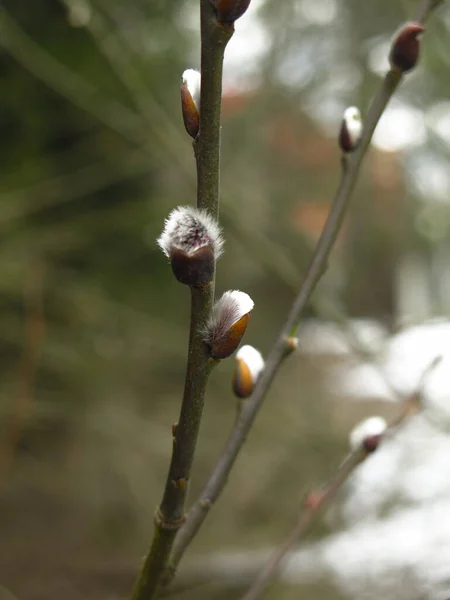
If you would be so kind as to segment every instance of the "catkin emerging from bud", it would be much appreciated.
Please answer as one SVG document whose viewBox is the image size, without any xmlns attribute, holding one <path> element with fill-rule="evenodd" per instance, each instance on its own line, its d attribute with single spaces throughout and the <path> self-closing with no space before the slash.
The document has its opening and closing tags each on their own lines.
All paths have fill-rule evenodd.
<svg viewBox="0 0 450 600">
<path fill-rule="evenodd" d="M 363 127 L 360 111 L 357 107 L 352 106 L 345 109 L 339 135 L 339 144 L 343 152 L 347 153 L 353 151 L 357 146 L 361 138 Z"/>
<path fill-rule="evenodd" d="M 178 280 L 182 283 L 195 287 L 203 286 L 212 280 L 216 260 L 222 254 L 223 241 L 218 224 L 206 211 L 187 206 L 174 209 L 166 220 L 164 229 L 157 242 L 171 262 L 173 272 Z"/>
<path fill-rule="evenodd" d="M 240 398 L 246 398 L 250 396 L 253 391 L 255 384 L 265 365 L 264 360 L 260 352 L 250 345 L 245 345 L 239 349 L 236 355 L 236 361 L 233 379 L 233 390 L 236 396 Z"/>
<path fill-rule="evenodd" d="M 352 451 L 363 449 L 369 453 L 374 452 L 378 447 L 382 437 L 387 428 L 387 422 L 381 417 L 370 417 L 357 425 L 351 432 L 349 438 L 350 447 Z"/>
<path fill-rule="evenodd" d="M 199 131 L 200 111 L 200 102 L 201 76 L 199 72 L 193 69 L 188 69 L 183 72 L 182 78 L 181 95 L 181 103 L 183 119 L 186 130 L 190 136 L 195 139 Z"/>
<path fill-rule="evenodd" d="M 214 306 L 210 317 L 204 331 L 204 339 L 210 348 L 211 356 L 218 359 L 225 358 L 231 355 L 237 348 L 245 332 L 248 322 L 249 314 L 253 308 L 254 304 L 251 298 L 246 293 L 236 290 L 232 290 L 224 293 Z"/>
</svg>

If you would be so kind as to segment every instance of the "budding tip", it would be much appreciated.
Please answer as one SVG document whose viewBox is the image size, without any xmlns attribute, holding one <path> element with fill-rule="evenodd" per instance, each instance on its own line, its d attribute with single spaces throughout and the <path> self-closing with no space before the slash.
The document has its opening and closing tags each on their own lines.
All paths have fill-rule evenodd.
<svg viewBox="0 0 450 600">
<path fill-rule="evenodd" d="M 420 23 L 410 22 L 402 26 L 394 38 L 391 48 L 389 59 L 392 68 L 402 73 L 410 72 L 416 65 L 419 57 L 420 51 L 419 35 L 425 31 L 424 27 Z"/>
<path fill-rule="evenodd" d="M 251 0 L 209 0 L 215 10 L 219 24 L 229 26 L 233 26 L 234 22 L 242 16 L 247 10 L 250 4 Z"/>
</svg>

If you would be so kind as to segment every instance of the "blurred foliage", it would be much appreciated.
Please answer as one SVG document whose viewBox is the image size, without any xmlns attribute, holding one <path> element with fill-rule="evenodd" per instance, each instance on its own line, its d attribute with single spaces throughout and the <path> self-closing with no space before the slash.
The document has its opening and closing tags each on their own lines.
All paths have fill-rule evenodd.
<svg viewBox="0 0 450 600">
<path fill-rule="evenodd" d="M 195 169 L 190 140 L 182 128 L 179 105 L 180 74 L 187 66 L 198 66 L 197 1 L 77 0 L 4 0 L 1 10 L 1 92 L 0 269 L 1 324 L 0 449 L 0 582 L 20 599 L 124 597 L 150 536 L 152 515 L 161 491 L 170 454 L 172 422 L 176 420 L 183 382 L 189 308 L 188 291 L 176 282 L 154 241 L 169 210 L 177 205 L 195 202 Z M 263 55 L 243 66 L 251 69 L 245 90 L 229 89 L 224 99 L 222 217 L 227 245 L 218 270 L 217 289 L 241 288 L 257 302 L 246 340 L 267 352 L 298 286 L 339 177 L 339 152 L 330 134 L 333 117 L 350 102 L 366 108 L 379 78 L 368 68 L 372 49 L 388 37 L 401 21 L 415 13 L 416 1 L 357 2 L 353 0 L 266 1 L 254 13 L 266 27 Z M 194 552 L 240 547 L 256 548 L 278 541 L 293 520 L 305 489 L 328 475 L 345 449 L 345 433 L 355 420 L 355 408 L 331 401 L 320 382 L 323 366 L 295 356 L 283 370 L 225 492 L 195 544 Z M 329 273 L 320 286 L 308 314 L 321 316 L 333 307 L 347 315 L 376 317 L 392 325 L 396 320 L 395 272 L 398 258 L 413 249 L 432 261 L 436 247 L 448 244 L 450 227 L 431 239 L 415 226 L 424 205 L 415 187 L 403 182 L 410 177 L 408 155 L 371 153 Z M 400 96 L 421 112 L 448 97 L 449 10 L 428 25 L 422 68 L 406 82 Z M 230 392 L 231 361 L 220 366 L 211 381 L 191 497 L 199 491 L 234 420 L 235 405 Z M 448 165 L 450 148 L 431 133 L 424 151 Z M 307 598 L 340 597 L 323 583 L 304 591 Z M 215 592 L 199 589 L 178 597 L 229 598 L 219 586 Z M 114 559 L 107 579 L 109 597 L 95 566 Z M 297 598 L 297 591 L 280 589 L 273 598 Z M 448 220 L 448 206 L 442 205 L 436 221 Z M 417 160 L 418 147 L 409 154 Z"/>
</svg>

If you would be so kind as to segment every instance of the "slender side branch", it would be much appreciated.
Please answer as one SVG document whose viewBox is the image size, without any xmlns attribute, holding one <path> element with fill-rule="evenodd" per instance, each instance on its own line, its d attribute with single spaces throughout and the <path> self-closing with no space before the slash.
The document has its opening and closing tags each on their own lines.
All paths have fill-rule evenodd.
<svg viewBox="0 0 450 600">
<path fill-rule="evenodd" d="M 184 394 L 179 421 L 175 428 L 172 457 L 162 501 L 155 518 L 155 529 L 152 544 L 133 592 L 132 600 L 151 600 L 157 597 L 168 563 L 175 536 L 184 521 L 184 512 L 191 470 L 202 416 L 205 390 L 210 371 L 215 362 L 211 359 L 203 338 L 202 331 L 211 312 L 214 299 L 214 276 L 211 283 L 199 288 L 192 288 L 190 334 Z M 224 50 L 234 28 L 220 28 L 209 0 L 201 0 L 201 93 L 199 134 L 194 142 L 194 149 L 197 162 L 197 182 L 198 188 L 197 207 L 207 209 L 217 220 L 219 209 L 220 127 L 222 87 L 222 70 Z"/>
<path fill-rule="evenodd" d="M 265 566 L 261 570 L 242 600 L 257 600 L 261 595 L 267 586 L 275 577 L 281 562 L 292 547 L 309 529 L 316 520 L 332 502 L 343 485 L 359 464 L 369 455 L 360 448 L 347 456 L 339 467 L 334 476 L 322 492 L 317 492 L 317 501 L 309 506 L 303 507 L 296 524 L 284 542 L 274 553 Z"/>
<path fill-rule="evenodd" d="M 267 586 L 276 576 L 283 560 L 292 548 L 309 530 L 311 526 L 332 502 L 341 488 L 353 472 L 371 453 L 360 447 L 345 458 L 328 484 L 320 491 L 313 493 L 308 501 L 303 506 L 296 524 L 286 539 L 260 571 L 242 600 L 258 600 Z M 398 415 L 390 422 L 389 426 L 383 434 L 382 440 L 392 435 L 404 424 L 407 419 L 415 414 L 420 410 L 422 403 L 423 389 L 427 378 L 439 363 L 442 358 L 436 357 L 423 372 L 416 390 L 408 396 L 404 397 Z"/>
<path fill-rule="evenodd" d="M 344 219 L 361 166 L 375 129 L 388 103 L 402 79 L 402 73 L 394 69 L 387 73 L 378 92 L 370 105 L 359 145 L 343 162 L 341 178 L 329 215 L 313 255 L 304 280 L 286 321 L 267 359 L 265 368 L 256 384 L 253 394 L 245 403 L 206 485 L 199 498 L 189 511 L 185 523 L 178 533 L 171 558 L 169 578 L 175 571 L 185 551 L 197 533 L 223 488 L 273 380 L 286 354 L 287 342 L 297 331 L 299 320 L 317 284 L 327 268 L 329 257 Z M 427 0 L 418 14 L 418 22 L 423 23 L 431 11 L 442 0 Z"/>
</svg>

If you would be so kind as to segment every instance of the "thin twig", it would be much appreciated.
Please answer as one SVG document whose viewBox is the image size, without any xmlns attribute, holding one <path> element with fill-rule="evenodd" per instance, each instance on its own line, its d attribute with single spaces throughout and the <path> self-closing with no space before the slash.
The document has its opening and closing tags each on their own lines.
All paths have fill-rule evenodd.
<svg viewBox="0 0 450 600">
<path fill-rule="evenodd" d="M 205 389 L 210 371 L 215 362 L 211 360 L 202 333 L 205 323 L 211 312 L 214 299 L 214 277 L 210 283 L 201 288 L 191 288 L 191 315 L 189 344 L 185 386 L 180 416 L 174 434 L 172 458 L 162 501 L 156 515 L 154 536 L 150 550 L 146 558 L 132 595 L 133 600 L 151 600 L 157 596 L 165 574 L 176 533 L 185 520 L 184 511 L 190 476 L 202 416 Z M 208 210 L 214 218 L 218 219 L 219 203 L 220 134 L 223 58 L 226 45 L 233 32 L 233 28 L 223 28 L 218 25 L 210 0 L 201 0 L 201 75 L 200 124 L 199 134 L 194 142 L 194 149 L 197 162 L 197 207 Z"/>
<path fill-rule="evenodd" d="M 297 332 L 300 318 L 317 284 L 327 268 L 329 257 L 344 219 L 359 172 L 360 168 L 376 127 L 389 101 L 402 79 L 402 73 L 391 69 L 386 75 L 367 113 L 361 140 L 358 147 L 343 163 L 341 178 L 330 212 L 316 247 L 304 280 L 286 321 L 267 359 L 265 368 L 256 384 L 253 394 L 244 404 L 238 420 L 233 427 L 223 450 L 199 498 L 191 508 L 184 524 L 176 538 L 172 555 L 168 580 L 172 577 L 184 553 L 201 526 L 225 485 L 230 472 L 243 445 L 274 378 L 286 354 L 286 341 Z M 419 17 L 420 22 L 428 16 L 430 10 L 423 10 Z M 437 5 L 437 0 L 427 0 L 430 6 Z"/>
<path fill-rule="evenodd" d="M 297 522 L 286 539 L 260 571 L 247 592 L 240 600 L 258 600 L 269 583 L 277 576 L 281 563 L 291 549 L 309 530 L 311 526 L 332 502 L 343 485 L 359 464 L 371 455 L 361 448 L 348 455 L 339 467 L 329 483 L 321 490 L 312 494 L 312 502 L 306 502 L 302 508 Z M 404 397 L 399 413 L 391 422 L 383 435 L 384 439 L 392 435 L 410 417 L 417 413 L 420 409 L 424 386 L 427 378 L 439 363 L 441 359 L 437 356 L 423 372 L 415 391 L 408 396 Z"/>
</svg>

